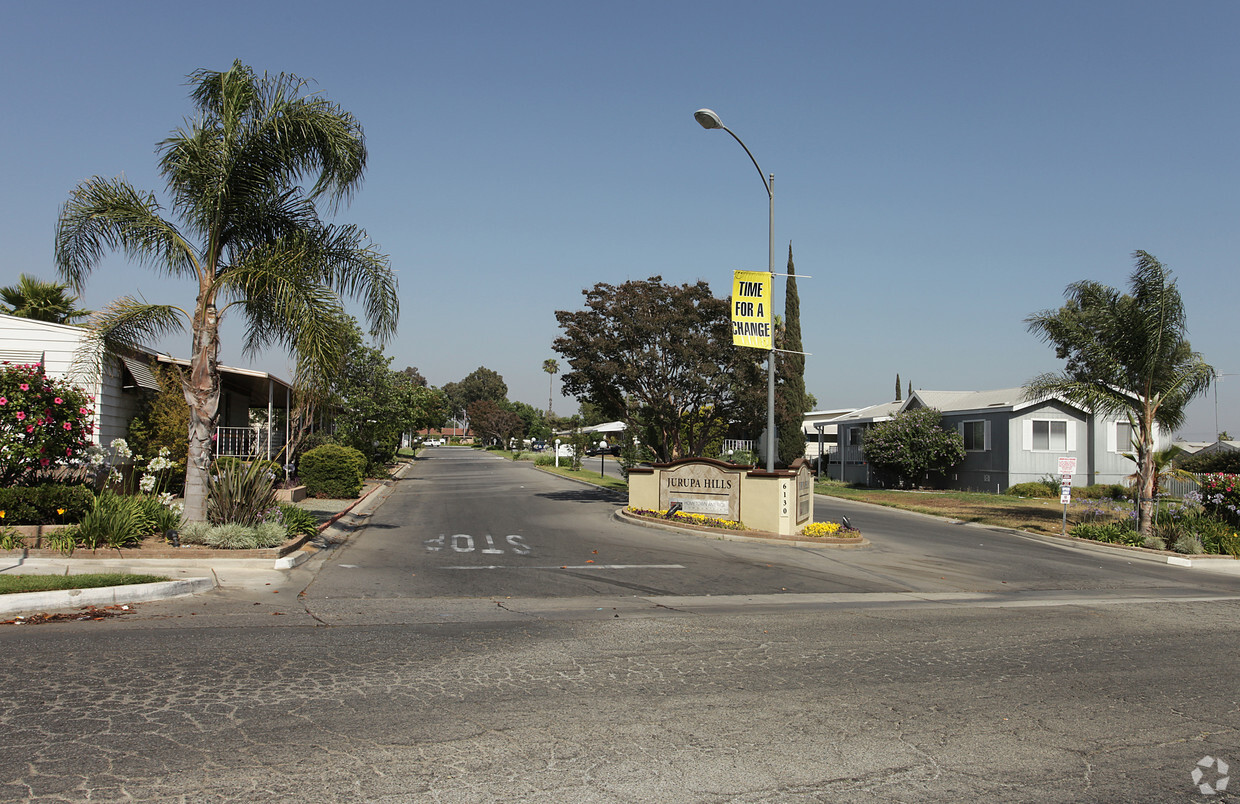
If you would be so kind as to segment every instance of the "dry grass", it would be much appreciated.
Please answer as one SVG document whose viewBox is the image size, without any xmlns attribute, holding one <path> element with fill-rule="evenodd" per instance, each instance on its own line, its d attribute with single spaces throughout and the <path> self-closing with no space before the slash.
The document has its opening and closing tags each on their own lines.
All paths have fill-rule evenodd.
<svg viewBox="0 0 1240 804">
<path fill-rule="evenodd" d="M 940 516 L 954 520 L 978 523 L 1034 532 L 1058 534 L 1062 531 L 1063 508 L 1058 499 L 1029 499 L 990 494 L 950 491 L 906 491 L 852 488 L 836 484 L 818 483 L 815 490 L 819 494 Z M 1069 505 L 1067 518 L 1068 528 L 1083 520 L 1090 509 L 1086 501 L 1074 502 Z"/>
</svg>

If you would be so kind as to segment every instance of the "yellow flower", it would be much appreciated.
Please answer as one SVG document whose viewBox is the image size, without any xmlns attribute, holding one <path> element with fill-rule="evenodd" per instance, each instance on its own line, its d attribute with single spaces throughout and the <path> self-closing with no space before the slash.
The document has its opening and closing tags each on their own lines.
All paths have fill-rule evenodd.
<svg viewBox="0 0 1240 804">
<path fill-rule="evenodd" d="M 66 509 L 62 507 L 57 509 L 57 514 L 61 515 L 65 514 Z"/>
</svg>

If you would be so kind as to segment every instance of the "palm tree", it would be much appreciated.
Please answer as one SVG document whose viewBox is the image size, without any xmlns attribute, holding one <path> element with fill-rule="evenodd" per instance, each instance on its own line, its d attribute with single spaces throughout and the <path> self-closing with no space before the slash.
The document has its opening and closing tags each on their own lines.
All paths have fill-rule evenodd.
<svg viewBox="0 0 1240 804">
<path fill-rule="evenodd" d="M 90 178 L 78 186 L 62 208 L 56 235 L 56 260 L 63 278 L 79 291 L 106 248 L 120 250 L 157 271 L 193 281 L 196 295 L 192 308 L 146 303 L 130 296 L 116 300 L 97 316 L 92 329 L 98 342 L 114 348 L 189 328 L 192 334 L 191 364 L 181 383 L 191 412 L 184 515 L 192 521 L 205 518 L 205 480 L 221 395 L 218 365 L 220 324 L 232 312 L 246 321 L 245 353 L 250 356 L 273 344 L 285 347 L 297 355 L 299 380 L 328 377 L 343 358 L 340 333 L 347 324 L 341 296 L 360 300 L 373 334 L 381 343 L 394 333 L 398 313 L 397 284 L 387 260 L 357 227 L 324 224 L 314 202 L 324 197 L 333 209 L 349 199 L 361 182 L 367 158 L 362 129 L 354 117 L 317 94 L 302 94 L 306 82 L 292 75 L 260 76 L 238 61 L 224 72 L 200 70 L 189 76 L 197 116 L 160 145 L 160 167 L 172 200 L 171 211 L 180 225 L 165 217 L 153 194 L 136 190 L 123 179 Z"/>
<path fill-rule="evenodd" d="M 1173 431 L 1183 423 L 1186 404 L 1207 389 L 1216 372 L 1190 346 L 1185 336 L 1186 320 L 1182 300 L 1168 270 L 1149 253 L 1136 251 L 1136 268 L 1129 280 L 1129 294 L 1087 279 L 1067 287 L 1067 303 L 1057 310 L 1044 310 L 1025 319 L 1031 331 L 1055 346 L 1058 358 L 1068 360 L 1064 372 L 1042 374 L 1026 386 L 1030 399 L 1056 395 L 1097 412 L 1127 416 L 1134 426 L 1133 441 L 1137 465 L 1138 532 L 1145 537 L 1152 534 L 1156 474 L 1154 426 Z"/>
<path fill-rule="evenodd" d="M 61 283 L 44 281 L 23 273 L 16 285 L 0 288 L 0 298 L 5 304 L 0 306 L 0 311 L 18 317 L 60 324 L 72 324 L 78 319 L 91 315 L 91 311 L 75 308 L 79 297 L 68 292 L 69 286 Z"/>
<path fill-rule="evenodd" d="M 549 374 L 549 400 L 547 412 L 548 420 L 552 415 L 552 404 L 554 376 L 558 373 L 559 369 L 558 362 L 554 359 L 545 359 L 543 365 L 543 371 Z"/>
</svg>

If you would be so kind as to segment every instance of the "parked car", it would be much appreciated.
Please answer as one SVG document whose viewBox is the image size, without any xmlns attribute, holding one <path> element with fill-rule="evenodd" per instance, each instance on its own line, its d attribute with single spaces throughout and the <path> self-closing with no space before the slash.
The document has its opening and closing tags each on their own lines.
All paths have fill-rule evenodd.
<svg viewBox="0 0 1240 804">
<path fill-rule="evenodd" d="M 619 445 L 609 445 L 605 440 L 589 446 L 586 451 L 586 456 L 610 455 L 619 457 L 621 449 Z"/>
</svg>

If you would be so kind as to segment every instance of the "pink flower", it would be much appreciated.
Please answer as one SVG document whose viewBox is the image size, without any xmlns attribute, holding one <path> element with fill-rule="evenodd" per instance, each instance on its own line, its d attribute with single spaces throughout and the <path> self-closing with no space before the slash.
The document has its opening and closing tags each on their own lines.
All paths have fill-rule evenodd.
<svg viewBox="0 0 1240 804">
<path fill-rule="evenodd" d="M 72 423 L 66 421 L 63 425 L 63 429 L 67 430 L 71 430 L 72 428 Z"/>
<path fill-rule="evenodd" d="M 20 390 L 24 391 L 28 391 L 29 389 L 29 385 L 25 383 L 21 383 L 19 386 Z"/>
<path fill-rule="evenodd" d="M 22 421 L 27 418 L 27 414 L 23 411 L 17 411 L 16 417 L 18 421 Z"/>
<path fill-rule="evenodd" d="M 0 396 L 0 405 L 6 405 L 8 401 L 7 398 Z"/>
<path fill-rule="evenodd" d="M 45 468 L 50 465 L 50 459 L 44 458 L 40 460 L 40 465 Z"/>
<path fill-rule="evenodd" d="M 26 429 L 26 431 L 28 434 L 33 432 L 35 428 L 34 425 L 28 425 Z"/>
<path fill-rule="evenodd" d="M 88 409 L 82 406 L 79 410 L 79 414 L 84 415 L 88 415 Z"/>
<path fill-rule="evenodd" d="M 54 398 L 54 403 L 58 405 L 63 404 L 63 399 L 59 397 L 55 397 L 57 398 Z"/>
</svg>

